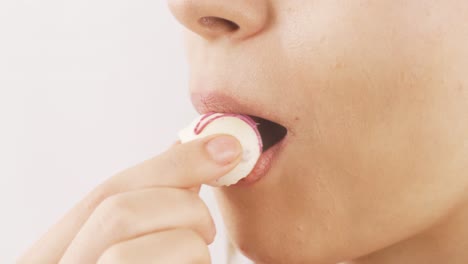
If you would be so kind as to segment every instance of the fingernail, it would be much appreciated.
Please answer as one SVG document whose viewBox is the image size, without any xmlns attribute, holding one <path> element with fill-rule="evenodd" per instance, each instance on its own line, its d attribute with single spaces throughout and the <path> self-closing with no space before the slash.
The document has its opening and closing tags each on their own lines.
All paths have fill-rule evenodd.
<svg viewBox="0 0 468 264">
<path fill-rule="evenodd" d="M 221 165 L 226 165 L 236 160 L 238 156 L 239 156 L 241 152 L 241 148 L 239 142 L 234 137 L 230 136 L 219 136 L 207 142 L 205 147 L 212 160 L 216 162 Z"/>
</svg>

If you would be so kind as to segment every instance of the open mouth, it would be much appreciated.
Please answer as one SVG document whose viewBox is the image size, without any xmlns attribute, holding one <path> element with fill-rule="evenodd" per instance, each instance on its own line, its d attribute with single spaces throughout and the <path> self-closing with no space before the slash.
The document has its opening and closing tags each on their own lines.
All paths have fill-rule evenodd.
<svg viewBox="0 0 468 264">
<path fill-rule="evenodd" d="M 269 120 L 255 116 L 250 116 L 249 116 L 257 125 L 257 130 L 260 135 L 263 144 L 262 149 L 262 153 L 255 166 L 248 176 L 240 180 L 235 186 L 249 186 L 265 176 L 273 165 L 275 159 L 278 155 L 281 150 L 284 146 L 283 142 L 286 137 L 288 133 L 288 129 L 285 127 L 279 124 Z"/>
<path fill-rule="evenodd" d="M 261 138 L 261 153 L 253 168 L 246 177 L 239 180 L 237 184 L 231 186 L 250 186 L 257 182 L 269 173 L 270 169 L 274 168 L 278 169 L 279 160 L 283 158 L 285 149 L 291 141 L 288 137 L 292 124 L 288 123 L 287 116 L 282 115 L 273 111 L 266 111 L 266 109 L 256 104 L 247 103 L 249 100 L 242 101 L 238 98 L 233 97 L 216 91 L 214 89 L 210 90 L 195 87 L 194 90 L 203 90 L 205 92 L 191 93 L 191 99 L 194 106 L 201 115 L 206 115 L 210 113 L 226 113 L 226 115 L 237 116 L 242 115 L 250 119 L 249 125 L 253 127 L 255 126 L 256 136 Z M 283 122 L 281 124 L 276 122 Z"/>
<path fill-rule="evenodd" d="M 265 152 L 272 147 L 281 141 L 287 135 L 288 131 L 285 127 L 269 120 L 254 116 L 249 116 L 258 124 L 257 128 L 261 136 L 263 144 L 262 152 Z"/>
</svg>

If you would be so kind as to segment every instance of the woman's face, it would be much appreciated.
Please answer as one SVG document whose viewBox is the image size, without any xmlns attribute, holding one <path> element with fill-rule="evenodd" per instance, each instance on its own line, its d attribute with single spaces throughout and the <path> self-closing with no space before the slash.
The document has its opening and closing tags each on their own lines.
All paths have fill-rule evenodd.
<svg viewBox="0 0 468 264">
<path fill-rule="evenodd" d="M 170 0 L 170 6 L 176 17 L 191 30 L 187 35 L 188 57 L 191 68 L 191 89 L 194 103 L 200 112 L 213 111 L 235 111 L 248 114 L 258 114 L 286 126 L 288 135 L 268 174 L 253 185 L 223 188 L 216 191 L 220 207 L 233 242 L 246 256 L 259 263 L 332 263 L 365 255 L 406 239 L 428 229 L 468 198 L 468 62 L 468 3 L 463 0 L 429 1 L 410 0 L 354 1 L 330 0 L 225 0 Z M 201 19 L 204 17 L 216 17 L 224 19 Z"/>
</svg>

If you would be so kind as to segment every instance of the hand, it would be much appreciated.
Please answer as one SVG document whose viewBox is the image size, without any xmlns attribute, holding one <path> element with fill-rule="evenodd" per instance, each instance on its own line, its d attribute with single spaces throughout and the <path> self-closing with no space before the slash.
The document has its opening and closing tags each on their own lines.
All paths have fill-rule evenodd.
<svg viewBox="0 0 468 264">
<path fill-rule="evenodd" d="M 217 135 L 183 144 L 176 144 L 163 154 L 116 174 L 92 191 L 54 226 L 20 259 L 19 263 L 47 263 L 80 264 L 97 263 L 101 264 L 168 263 L 211 263 L 207 245 L 213 241 L 216 232 L 213 221 L 206 206 L 198 195 L 201 184 L 209 182 L 221 177 L 235 167 L 240 160 L 241 146 L 235 138 L 223 135 Z"/>
</svg>

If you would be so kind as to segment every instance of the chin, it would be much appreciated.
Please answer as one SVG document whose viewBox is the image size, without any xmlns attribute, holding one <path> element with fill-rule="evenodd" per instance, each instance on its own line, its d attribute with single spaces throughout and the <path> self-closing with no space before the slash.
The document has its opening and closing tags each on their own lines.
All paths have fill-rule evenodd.
<svg viewBox="0 0 468 264">
<path fill-rule="evenodd" d="M 229 237 L 234 246 L 245 256 L 257 264 L 298 264 L 302 263 L 313 264 L 334 264 L 338 263 L 350 255 L 351 248 L 344 247 L 346 239 L 329 239 L 333 237 L 338 237 L 339 230 L 328 230 L 331 228 L 319 222 L 326 222 L 310 216 L 314 214 L 319 215 L 317 210 L 309 210 L 309 214 L 300 213 L 304 208 L 287 206 L 279 202 L 285 198 L 284 192 L 275 197 L 270 194 L 260 192 L 262 188 L 272 189 L 266 181 L 257 183 L 254 188 L 245 188 L 240 191 L 227 188 L 215 190 L 220 210 L 223 216 Z M 250 192 L 263 193 L 260 195 L 255 195 Z M 272 192 L 280 191 L 273 188 Z"/>
<path fill-rule="evenodd" d="M 307 264 L 334 264 L 338 263 L 342 260 L 335 255 L 330 254 L 330 250 L 319 246 L 320 242 L 292 236 L 285 236 L 283 232 L 264 230 L 259 230 L 256 232 L 251 232 L 247 233 L 243 231 L 237 232 L 229 230 L 232 235 L 232 242 L 237 249 L 245 256 L 251 260 L 256 264 Z"/>
</svg>

